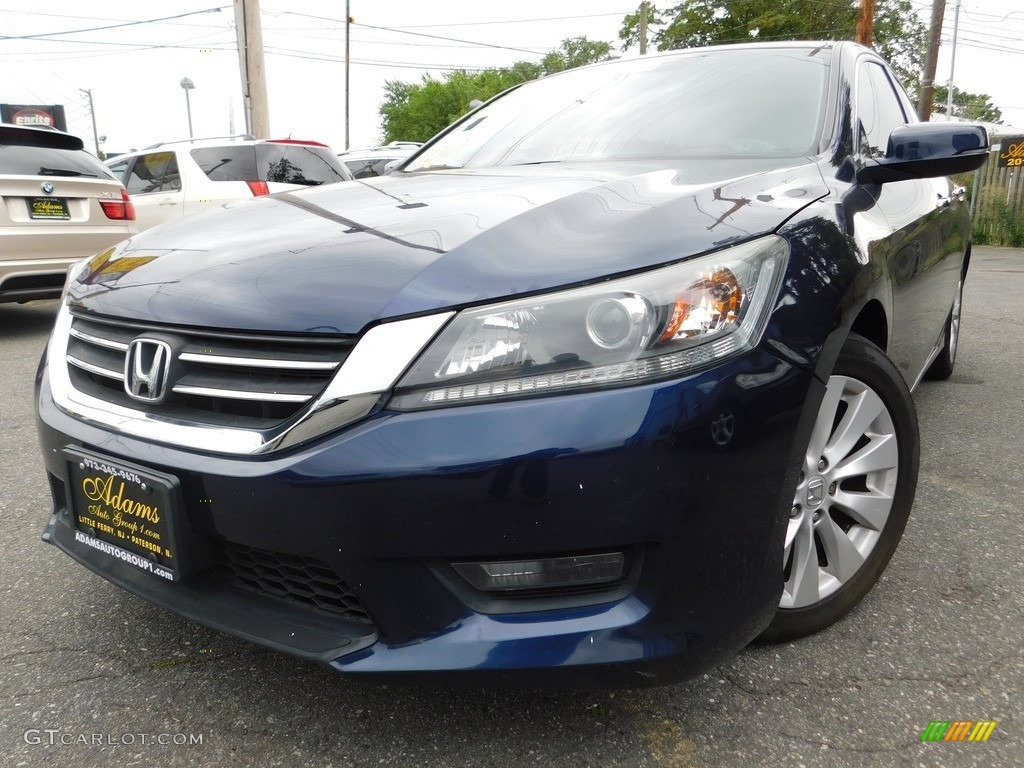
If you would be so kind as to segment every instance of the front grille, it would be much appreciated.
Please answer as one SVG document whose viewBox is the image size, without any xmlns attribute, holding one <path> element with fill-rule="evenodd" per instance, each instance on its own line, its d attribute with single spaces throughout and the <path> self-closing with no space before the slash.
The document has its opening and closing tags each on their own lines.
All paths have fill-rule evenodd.
<svg viewBox="0 0 1024 768">
<path fill-rule="evenodd" d="M 266 430 L 292 418 L 318 396 L 350 352 L 354 342 L 350 337 L 336 338 L 293 336 L 286 337 L 222 332 L 199 329 L 150 325 L 90 317 L 73 317 L 66 357 L 70 381 L 77 390 L 114 404 L 194 424 Z M 129 396 L 125 388 L 126 355 L 131 341 L 142 334 L 170 341 L 173 350 L 168 395 L 160 404 L 143 403 Z"/>
<path fill-rule="evenodd" d="M 359 600 L 336 573 L 326 563 L 312 558 L 258 549 L 219 539 L 212 542 L 215 562 L 213 576 L 217 581 L 250 592 L 307 607 L 312 607 L 353 622 L 370 624 L 371 620 Z"/>
</svg>

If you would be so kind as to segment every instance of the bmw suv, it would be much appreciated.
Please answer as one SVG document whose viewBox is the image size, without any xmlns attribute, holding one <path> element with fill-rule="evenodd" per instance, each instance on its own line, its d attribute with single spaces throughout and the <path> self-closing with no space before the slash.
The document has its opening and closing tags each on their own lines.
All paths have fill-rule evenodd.
<svg viewBox="0 0 1024 768">
<path fill-rule="evenodd" d="M 135 211 L 123 186 L 101 162 L 86 151 L 80 138 L 52 129 L 0 124 L 0 302 L 17 302 L 58 297 L 63 289 L 68 267 L 77 260 L 94 254 L 136 233 Z"/>
</svg>

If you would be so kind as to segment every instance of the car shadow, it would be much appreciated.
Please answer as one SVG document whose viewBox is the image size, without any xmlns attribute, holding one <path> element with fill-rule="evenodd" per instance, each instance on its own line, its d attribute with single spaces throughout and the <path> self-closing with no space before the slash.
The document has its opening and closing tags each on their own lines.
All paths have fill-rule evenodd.
<svg viewBox="0 0 1024 768">
<path fill-rule="evenodd" d="M 57 299 L 50 300 L 36 301 L 23 304 L 11 303 L 0 304 L 0 338 L 15 339 L 36 336 L 40 333 L 48 331 L 53 326 L 59 304 Z"/>
</svg>

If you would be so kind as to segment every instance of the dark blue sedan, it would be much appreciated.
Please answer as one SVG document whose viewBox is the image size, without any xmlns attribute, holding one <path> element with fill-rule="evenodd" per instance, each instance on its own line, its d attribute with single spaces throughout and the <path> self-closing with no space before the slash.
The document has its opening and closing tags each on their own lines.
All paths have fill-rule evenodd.
<svg viewBox="0 0 1024 768">
<path fill-rule="evenodd" d="M 962 289 L 970 258 L 970 223 L 962 192 L 944 176 L 979 168 L 989 149 L 985 130 L 966 123 L 921 124 L 888 66 L 870 50 L 850 43 L 787 43 L 692 50 L 583 67 L 517 87 L 463 117 L 387 177 L 273 195 L 153 229 L 73 267 L 38 380 L 38 426 L 55 508 L 42 537 L 100 576 L 144 598 L 213 628 L 365 678 L 532 685 L 645 685 L 678 680 L 716 664 L 754 639 L 788 640 L 825 628 L 852 610 L 882 574 L 901 537 L 915 494 L 920 443 L 911 391 L 923 377 L 947 378 L 955 365 Z"/>
</svg>

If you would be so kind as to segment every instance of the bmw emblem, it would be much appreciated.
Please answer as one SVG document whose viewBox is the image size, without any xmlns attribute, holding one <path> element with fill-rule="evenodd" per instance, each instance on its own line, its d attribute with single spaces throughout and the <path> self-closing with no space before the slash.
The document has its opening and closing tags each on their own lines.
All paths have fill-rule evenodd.
<svg viewBox="0 0 1024 768">
<path fill-rule="evenodd" d="M 53 193 L 54 189 L 53 184 L 47 181 L 42 183 L 41 187 L 43 193 L 48 195 Z"/>
</svg>

